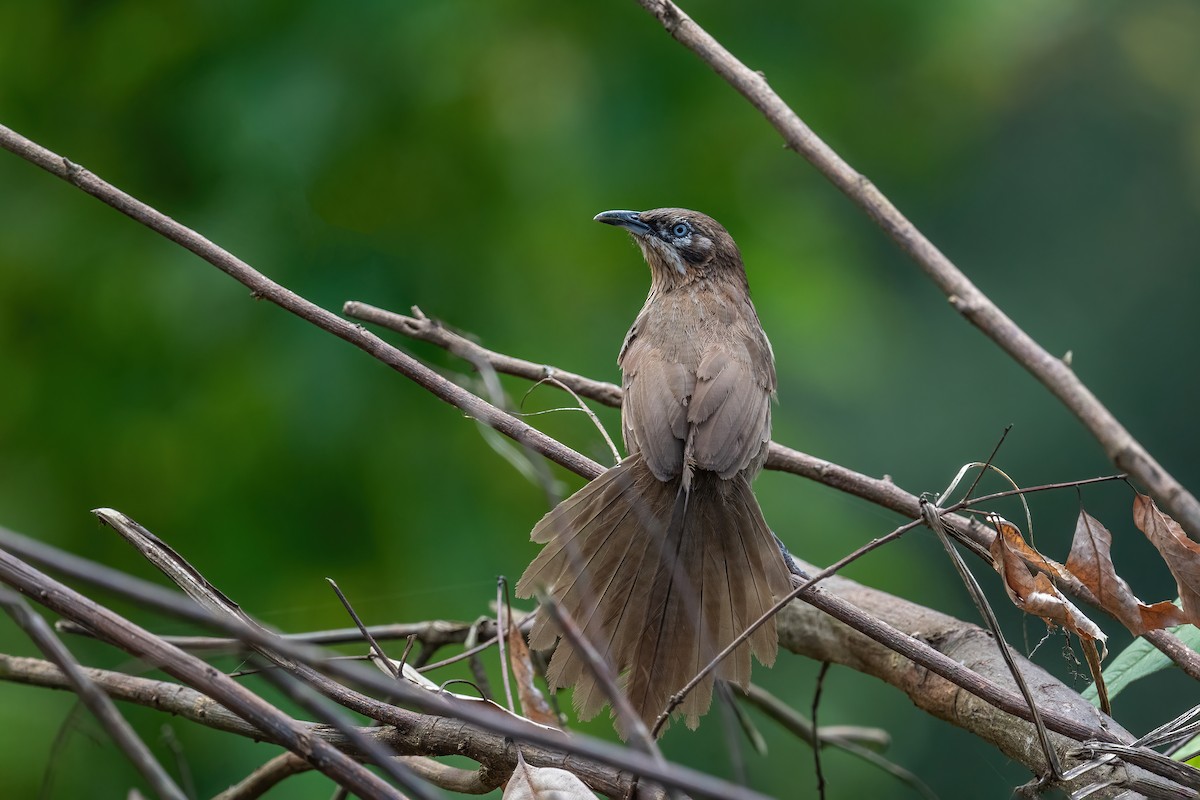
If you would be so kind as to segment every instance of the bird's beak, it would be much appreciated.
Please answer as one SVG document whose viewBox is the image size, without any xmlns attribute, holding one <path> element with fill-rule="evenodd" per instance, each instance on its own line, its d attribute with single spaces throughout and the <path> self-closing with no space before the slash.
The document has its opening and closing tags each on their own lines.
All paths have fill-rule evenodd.
<svg viewBox="0 0 1200 800">
<path fill-rule="evenodd" d="M 638 212 L 625 210 L 604 211 L 594 217 L 595 221 L 624 228 L 636 236 L 644 236 L 651 232 L 651 227 L 641 220 Z"/>
</svg>

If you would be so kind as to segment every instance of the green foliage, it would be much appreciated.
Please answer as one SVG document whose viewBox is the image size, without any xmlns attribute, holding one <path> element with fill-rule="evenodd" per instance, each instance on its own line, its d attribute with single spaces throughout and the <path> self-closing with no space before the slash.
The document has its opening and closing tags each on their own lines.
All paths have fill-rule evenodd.
<svg viewBox="0 0 1200 800">
<path fill-rule="evenodd" d="M 1123 650 L 1104 668 L 1103 675 L 1110 699 L 1115 697 L 1124 689 L 1133 683 L 1165 669 L 1174 667 L 1173 662 L 1164 654 L 1140 636 Z M 1176 626 L 1170 629 L 1184 644 L 1194 650 L 1200 651 L 1200 630 L 1191 624 Z M 1083 697 L 1098 706 L 1099 702 L 1097 690 L 1094 683 L 1082 692 Z"/>
<path fill-rule="evenodd" d="M 964 462 L 985 458 L 1005 423 L 1016 425 L 997 463 L 1023 485 L 1105 473 L 1105 456 L 1043 390 L 953 314 L 907 259 L 793 153 L 744 102 L 631 2 L 183 2 L 44 2 L 0 4 L 0 120 L 179 219 L 327 309 L 351 298 L 402 310 L 414 304 L 506 352 L 613 380 L 616 350 L 648 283 L 636 251 L 590 218 L 604 208 L 685 205 L 714 214 L 737 238 L 780 366 L 777 439 L 917 491 L 939 490 Z M 546 499 L 482 441 L 473 424 L 362 354 L 259 301 L 208 265 L 16 158 L 0 153 L 0 523 L 142 576 L 152 572 L 87 515 L 90 507 L 115 506 L 169 541 L 252 614 L 290 631 L 347 623 L 321 578 L 333 575 L 369 623 L 486 614 L 497 573 L 517 576 L 536 550 L 526 538 Z M 1051 352 L 1073 351 L 1075 369 L 1185 485 L 1200 486 L 1186 427 L 1194 416 L 1195 299 L 1200 292 L 1200 162 L 1196 7 L 1184 0 L 1150 0 L 1138 4 L 999 2 L 697 3 L 686 10 L 780 90 L 812 127 L 868 176 Z M 0 768 L 7 796 L 34 797 L 47 771 L 55 776 L 48 797 L 118 796 L 137 780 L 83 714 L 60 749 L 52 741 L 71 704 L 67 696 L 0 683 Z M 898 735 L 890 756 L 949 796 L 1005 797 L 1024 776 L 999 753 L 914 711 L 903 696 L 841 669 L 826 684 L 822 721 L 888 727 Z M 768 520 L 795 553 L 824 564 L 893 527 L 894 516 L 790 476 L 766 475 L 756 485 Z M 972 611 L 931 537 L 917 533 L 851 569 L 851 576 L 963 616 Z M 170 723 L 203 797 L 238 779 L 276 752 L 133 709 L 128 712 L 167 761 L 158 726 Z M 763 721 L 772 757 L 747 756 L 754 786 L 782 797 L 813 782 L 807 753 Z M 717 712 L 694 735 L 677 726 L 666 739 L 667 755 L 729 776 L 732 768 Z M 1041 551 L 1065 556 L 1078 506 L 1067 494 L 1032 500 Z M 895 783 L 833 753 L 825 766 L 835 796 L 895 796 Z M 799 708 L 809 706 L 813 665 L 787 655 L 755 678 Z M 1118 566 L 1143 597 L 1169 594 L 1169 576 L 1128 542 L 1116 543 Z M 600 439 L 579 414 L 534 418 L 546 431 L 603 460 Z M 1100 518 L 1125 518 L 1128 497 L 1115 487 L 1087 491 L 1088 508 Z M 1160 722 L 1166 699 L 1116 711 L 1134 729 Z M 71 640 L 87 664 L 129 667 L 107 647 Z M 289 797 L 328 797 L 328 785 L 310 776 L 290 786 Z M 0 620 L 0 650 L 31 655 L 30 645 Z M 412 350 L 453 373 L 467 367 L 426 347 Z M 558 406 L 560 397 L 539 388 L 526 409 Z M 583 728 L 611 736 L 605 720 Z"/>
</svg>

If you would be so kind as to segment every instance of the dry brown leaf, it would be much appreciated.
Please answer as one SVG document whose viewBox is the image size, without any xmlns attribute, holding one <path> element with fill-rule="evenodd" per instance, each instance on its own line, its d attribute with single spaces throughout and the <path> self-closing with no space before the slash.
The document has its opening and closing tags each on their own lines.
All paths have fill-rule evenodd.
<svg viewBox="0 0 1200 800">
<path fill-rule="evenodd" d="M 510 615 L 507 638 L 509 654 L 514 682 L 516 683 L 520 704 L 525 717 L 537 723 L 554 727 L 560 727 L 559 719 L 534 682 L 535 674 L 529 651 L 523 636 L 516 625 L 512 623 Z"/>
<path fill-rule="evenodd" d="M 1133 512 L 1135 525 L 1145 534 L 1163 558 L 1176 581 L 1185 621 L 1195 624 L 1200 623 L 1200 545 L 1190 539 L 1177 522 L 1157 508 L 1153 500 L 1149 496 L 1138 494 L 1135 499 Z"/>
<path fill-rule="evenodd" d="M 999 535 L 1004 536 L 1006 545 L 1031 567 L 1062 579 L 1069 580 L 1068 571 L 1062 564 L 1046 557 L 1025 541 L 1021 533 L 1014 524 L 997 515 L 993 514 L 987 517 L 997 529 Z"/>
<path fill-rule="evenodd" d="M 1014 525 L 999 518 L 992 518 L 998 533 L 991 546 L 993 565 L 1002 578 L 1007 593 L 1017 607 L 1028 613 L 1041 617 L 1049 624 L 1059 625 L 1083 639 L 1098 641 L 1103 648 L 1107 636 L 1059 591 L 1045 574 L 1032 572 L 1026 563 L 1027 553 L 1033 553 L 1042 561 L 1051 563 L 1026 544 Z"/>
<path fill-rule="evenodd" d="M 1124 624 L 1135 635 L 1185 622 L 1183 611 L 1172 603 L 1165 601 L 1148 605 L 1139 600 L 1125 581 L 1117 574 L 1111 558 L 1111 534 L 1105 526 L 1082 509 L 1078 518 L 1071 551 L 1065 567 L 1092 591 L 1100 605 Z"/>
<path fill-rule="evenodd" d="M 503 793 L 502 800 L 595 800 L 595 796 L 579 778 L 565 770 L 554 768 L 541 768 L 527 765 L 518 749 L 518 763 Z"/>
</svg>

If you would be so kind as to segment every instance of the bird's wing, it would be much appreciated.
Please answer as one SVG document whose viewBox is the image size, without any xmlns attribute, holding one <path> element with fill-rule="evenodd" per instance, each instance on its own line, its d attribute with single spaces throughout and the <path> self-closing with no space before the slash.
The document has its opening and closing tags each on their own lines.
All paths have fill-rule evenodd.
<svg viewBox="0 0 1200 800">
<path fill-rule="evenodd" d="M 643 340 L 631 336 L 622 355 L 623 383 L 625 394 L 622 409 L 623 432 L 627 449 L 630 454 L 641 452 L 655 477 L 665 482 L 681 474 L 683 466 L 684 443 L 688 434 L 687 406 L 696 384 L 695 374 L 684 365 L 667 357 L 662 350 L 647 346 Z"/>
<path fill-rule="evenodd" d="M 687 409 L 687 422 L 694 430 L 692 458 L 696 468 L 716 472 L 723 478 L 729 478 L 751 465 L 760 455 L 763 447 L 770 437 L 771 419 L 770 401 L 775 389 L 775 375 L 766 337 L 747 337 L 709 345 L 703 353 L 697 370 L 694 392 Z"/>
</svg>

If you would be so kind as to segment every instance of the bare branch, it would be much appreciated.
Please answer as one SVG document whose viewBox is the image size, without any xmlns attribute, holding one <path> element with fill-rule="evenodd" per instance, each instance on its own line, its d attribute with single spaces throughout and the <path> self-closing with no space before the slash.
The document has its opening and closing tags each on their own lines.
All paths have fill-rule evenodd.
<svg viewBox="0 0 1200 800">
<path fill-rule="evenodd" d="M 748 701 L 795 735 L 815 748 L 827 745 L 841 749 L 877 767 L 910 786 L 928 800 L 937 800 L 937 795 L 915 774 L 892 762 L 874 750 L 846 735 L 833 732 L 829 725 L 817 730 L 809 720 L 757 685 L 751 683 L 746 696 Z"/>
<path fill-rule="evenodd" d="M 120 672 L 82 667 L 83 674 L 110 697 L 173 715 L 217 730 L 251 738 L 263 738 L 265 733 L 203 692 L 174 683 L 127 675 Z M 73 691 L 73 686 L 59 668 L 51 662 L 38 659 L 0 654 L 0 680 L 44 688 Z"/>
<path fill-rule="evenodd" d="M 248 287 L 255 297 L 265 299 L 359 348 L 412 380 L 445 402 L 576 473 L 592 478 L 604 470 L 599 464 L 564 446 L 545 434 L 453 383 L 410 356 L 363 329 L 314 304 L 273 281 L 204 237 L 101 179 L 82 167 L 0 125 L 0 146 L 68 182 L 145 226 L 187 249 Z"/>
<path fill-rule="evenodd" d="M 474 623 L 444 620 L 429 620 L 410 623 L 389 623 L 366 626 L 366 630 L 378 641 L 412 638 L 427 646 L 438 647 L 465 642 Z M 163 640 L 182 649 L 197 652 L 244 652 L 247 648 L 244 641 L 232 637 L 164 635 Z M 359 628 L 341 628 L 307 632 L 280 634 L 284 639 L 316 645 L 332 645 L 364 642 L 363 633 Z M 59 629 L 74 634 L 88 635 L 89 632 L 71 622 L 59 622 Z M 478 626 L 481 634 L 491 638 L 495 635 L 495 622 L 488 620 Z M 524 631 L 531 627 L 533 619 L 531 614 L 525 612 L 517 625 Z"/>
<path fill-rule="evenodd" d="M 489 350 L 463 336 L 448 329 L 438 321 L 430 318 L 414 307 L 412 318 L 356 301 L 349 301 L 343 305 L 343 312 L 346 316 L 386 327 L 414 339 L 431 343 L 473 364 L 487 363 L 497 372 L 536 381 L 553 377 L 582 397 L 592 399 L 611 407 L 620 406 L 622 394 L 621 386 L 596 380 L 547 365 L 542 365 Z"/>
<path fill-rule="evenodd" d="M 438 795 L 416 776 L 404 761 L 395 758 L 395 753 L 378 740 L 351 723 L 343 710 L 316 694 L 316 690 L 305 684 L 302 678 L 283 670 L 265 670 L 263 676 L 293 702 L 310 714 L 337 730 L 362 754 L 361 760 L 374 765 L 405 791 L 405 796 L 411 796 L 420 800 L 438 800 Z"/>
<path fill-rule="evenodd" d="M 792 603 L 776 618 L 781 646 L 814 659 L 833 661 L 878 678 L 905 692 L 916 706 L 937 717 L 967 729 L 1039 774 L 1047 767 L 1025 702 L 1017 692 L 992 638 L 979 627 L 835 575 L 824 582 L 821 598 L 834 598 L 892 630 L 897 631 L 916 646 L 935 650 L 940 658 L 958 667 L 971 664 L 971 675 L 1003 690 L 1006 699 L 998 703 L 962 693 L 959 683 L 942 673 L 899 656 L 896 647 L 873 636 L 871 642 L 853 627 L 838 621 L 839 613 L 821 613 L 825 608 Z M 1066 760 L 1076 743 L 1098 738 L 1104 741 L 1129 744 L 1134 737 L 1081 698 L 1078 693 L 1036 665 L 1018 655 L 1017 661 L 1034 693 L 1058 755 Z M 1097 780 L 1097 772 L 1059 785 L 1068 792 Z M 1100 769 L 1122 771 L 1136 768 L 1110 765 Z M 1116 792 L 1095 797 L 1115 797 Z M 801 562 L 802 569 L 812 568 Z"/>
<path fill-rule="evenodd" d="M 428 757 L 401 757 L 412 771 L 431 783 L 452 792 L 473 795 L 485 794 L 499 787 L 511 772 L 500 774 L 483 766 L 476 770 L 456 768 Z"/>
<path fill-rule="evenodd" d="M 82 621 L 100 637 L 193 687 L 203 687 L 206 693 L 292 751 L 312 760 L 316 767 L 340 784 L 348 785 L 362 796 L 369 798 L 401 798 L 394 789 L 310 732 L 294 720 L 234 681 L 188 653 L 165 644 L 148 632 L 0 550 L 0 580 L 61 614 Z"/>
<path fill-rule="evenodd" d="M 32 611 L 28 605 L 16 592 L 0 587 L 0 605 L 43 653 L 59 667 L 70 686 L 129 760 L 159 796 L 168 800 L 187 800 L 186 796 L 156 760 L 115 706 L 110 698 L 94 684 L 69 651 L 57 637 L 43 618 Z"/>
<path fill-rule="evenodd" d="M 391 674 L 394 679 L 400 679 L 400 669 L 387 655 L 373 635 L 372 635 L 334 579 L 325 578 L 332 588 L 364 639 L 366 640 L 375 656 L 377 656 L 379 661 Z"/>
<path fill-rule="evenodd" d="M 489 793 L 502 783 L 501 777 L 484 768 L 469 770 L 453 767 L 426 757 L 400 756 L 396 760 L 427 781 L 441 788 L 461 794 L 476 795 Z M 267 762 L 255 770 L 242 781 L 215 796 L 212 800 L 254 800 L 290 776 L 310 770 L 312 766 L 290 753 L 285 753 Z"/>
<path fill-rule="evenodd" d="M 451 719 L 407 712 L 409 723 L 401 727 L 364 727 L 359 732 L 377 739 L 401 754 L 426 756 L 463 755 L 481 763 L 481 782 L 508 774 L 516 762 L 514 749 L 504 736 Z M 211 728 L 258 740 L 268 736 L 203 693 L 180 685 L 91 668 L 83 668 L 89 678 L 113 698 L 163 711 Z M 611 796 L 624 796 L 631 782 L 628 774 L 590 759 L 527 743 L 522 745 L 522 751 L 529 764 L 569 769 L 582 777 L 589 786 Z M 0 680 L 53 689 L 71 690 L 71 685 L 56 666 L 46 661 L 0 654 Z M 356 758 L 362 756 L 342 733 L 328 726 L 303 722 L 309 731 Z M 647 792 L 642 797 L 659 797 L 661 792 Z"/>
<path fill-rule="evenodd" d="M 499 733 L 503 756 L 488 767 L 511 770 L 516 761 L 516 750 L 502 741 L 505 736 L 522 743 L 522 751 L 530 764 L 568 768 L 599 791 L 628 789 L 630 777 L 618 774 L 615 787 L 612 767 L 637 773 L 649 780 L 703 796 L 745 800 L 762 800 L 763 795 L 677 764 L 662 764 L 641 753 L 581 736 L 572 737 L 499 711 L 499 706 L 465 701 L 454 696 L 427 691 L 346 662 L 324 661 L 321 668 L 345 684 L 316 673 L 307 663 L 322 658 L 311 649 L 228 617 L 216 617 L 196 609 L 191 619 L 201 624 L 236 633 L 339 704 L 351 710 L 394 727 L 394 734 L 403 740 L 404 753 L 471 755 L 463 744 Z M 0 550 L 0 580 L 15 586 L 47 607 L 94 630 L 101 638 L 156 665 L 192 686 L 203 686 L 206 692 L 263 730 L 265 737 L 293 749 L 296 742 L 304 740 L 322 772 L 332 771 L 321 742 L 313 743 L 311 730 L 292 720 L 283 728 L 273 717 L 262 715 L 242 700 L 245 689 L 190 655 L 157 641 L 153 636 Z M 442 719 L 423 725 L 427 718 L 348 689 L 348 685 L 363 685 L 383 695 L 397 695 L 415 707 Z M 142 527 L 115 511 L 104 516 L 110 524 Z M 443 741 L 445 750 L 429 753 L 433 740 Z M 179 577 L 195 570 L 184 562 L 179 565 Z M 197 586 L 208 583 L 195 572 Z M 271 708 L 252 694 L 250 699 Z"/>
<path fill-rule="evenodd" d="M 100 563 L 82 557 L 0 526 L 0 547 L 28 562 L 136 602 L 142 607 L 174 616 L 186 618 L 195 613 L 196 605 L 184 595 Z"/>
<path fill-rule="evenodd" d="M 271 759 L 251 772 L 246 778 L 214 796 L 212 800 L 255 800 L 291 776 L 307 771 L 310 767 L 304 760 L 292 753 L 286 752 Z"/>
<path fill-rule="evenodd" d="M 868 180 L 825 144 L 769 86 L 763 74 L 749 69 L 670 0 L 637 0 L 677 41 L 686 46 L 752 104 L 781 135 L 789 147 L 801 155 L 883 229 L 892 240 L 913 259 L 946 296 L 953 307 L 1035 377 L 1080 420 L 1120 470 L 1129 472 L 1195 538 L 1200 538 L 1200 503 L 1143 448 L 1061 359 L 1050 354 L 993 303 Z"/>
</svg>

